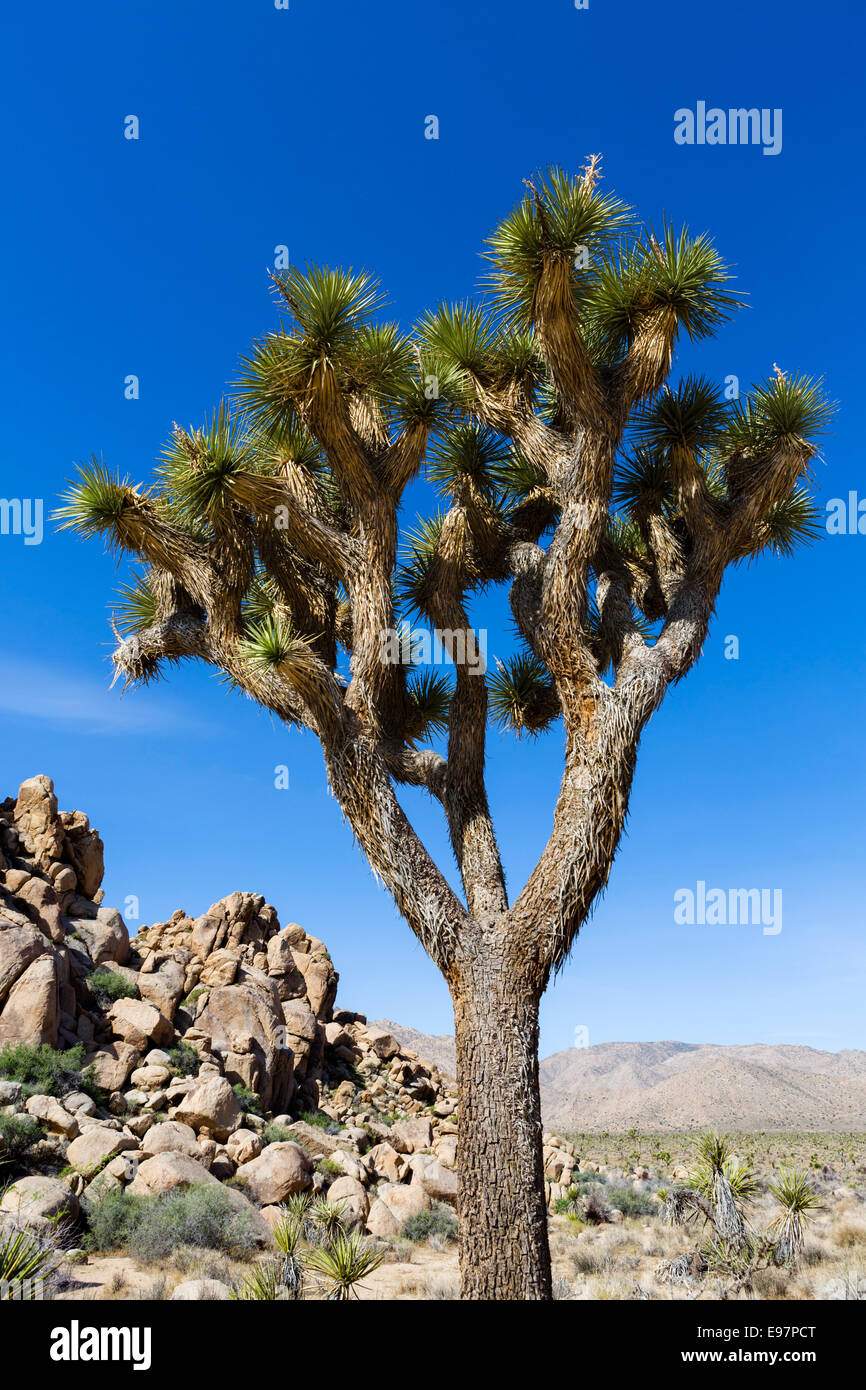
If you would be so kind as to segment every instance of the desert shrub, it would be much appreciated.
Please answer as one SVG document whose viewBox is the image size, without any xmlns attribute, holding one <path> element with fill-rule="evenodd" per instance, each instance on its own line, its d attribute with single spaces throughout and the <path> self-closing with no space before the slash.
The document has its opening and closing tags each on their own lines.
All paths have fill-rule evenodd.
<svg viewBox="0 0 866 1390">
<path fill-rule="evenodd" d="M 128 981 L 121 975 L 103 968 L 98 968 L 92 972 L 87 981 L 90 992 L 101 1009 L 108 1010 L 116 1000 L 126 998 L 137 998 L 139 993 L 137 986 Z"/>
<path fill-rule="evenodd" d="M 32 1117 L 28 1115 L 0 1114 L 0 1166 L 16 1165 L 26 1150 L 32 1145 L 44 1137 L 44 1133 L 38 1122 Z"/>
<path fill-rule="evenodd" d="M 188 1043 L 181 1041 L 178 1046 L 170 1049 L 168 1054 L 171 1069 L 175 1074 L 183 1076 L 197 1076 L 200 1065 L 200 1059 L 194 1048 Z"/>
<path fill-rule="evenodd" d="M 600 1190 L 590 1189 L 583 1198 L 580 1207 L 583 1218 L 588 1224 L 600 1224 L 608 1221 L 609 1207 L 604 1195 Z"/>
<path fill-rule="evenodd" d="M 607 1182 L 606 1175 L 590 1171 L 580 1171 L 573 1174 L 572 1186 L 579 1188 L 589 1187 L 598 1185 L 605 1186 Z"/>
<path fill-rule="evenodd" d="M 437 1202 L 430 1210 L 414 1214 L 405 1221 L 402 1230 L 403 1237 L 417 1243 L 435 1237 L 452 1243 L 457 1238 L 458 1224 L 456 1218 L 448 1207 Z"/>
<path fill-rule="evenodd" d="M 139 1292 L 137 1296 L 140 1301 L 167 1301 L 170 1297 L 168 1281 L 165 1275 L 159 1275 L 143 1290 Z"/>
<path fill-rule="evenodd" d="M 261 1099 L 258 1094 L 249 1088 L 239 1083 L 232 1087 L 233 1092 L 238 1101 L 243 1113 L 261 1114 Z"/>
<path fill-rule="evenodd" d="M 608 1206 L 619 1209 L 624 1215 L 633 1217 L 658 1214 L 658 1204 L 646 1193 L 638 1191 L 632 1188 L 620 1187 L 607 1187 L 604 1195 Z"/>
<path fill-rule="evenodd" d="M 5 1044 L 0 1051 L 0 1077 L 21 1083 L 26 1095 L 42 1094 L 60 1096 L 76 1091 L 84 1092 L 99 1104 L 105 1097 L 97 1084 L 92 1067 L 84 1067 L 84 1047 L 82 1043 L 65 1051 L 58 1051 L 45 1044 L 36 1046 L 21 1042 Z"/>
<path fill-rule="evenodd" d="M 301 1114 L 299 1118 L 303 1122 L 309 1125 L 321 1128 L 326 1130 L 330 1128 L 333 1122 L 330 1116 L 321 1111 L 306 1111 Z"/>
<path fill-rule="evenodd" d="M 571 1266 L 575 1275 L 603 1275 L 608 1274 L 614 1269 L 614 1261 L 609 1249 L 600 1245 L 588 1245 L 582 1239 L 570 1255 Z"/>
<path fill-rule="evenodd" d="M 98 1200 L 89 1204 L 87 1211 L 88 1232 L 84 1240 L 84 1247 L 89 1250 L 102 1252 L 122 1248 L 128 1245 L 141 1219 L 145 1198 L 132 1195 L 119 1188 L 106 1190 Z"/>
<path fill-rule="evenodd" d="M 291 1135 L 289 1131 L 286 1127 L 270 1121 L 262 1131 L 260 1136 L 264 1146 L 274 1143 L 287 1142 L 291 1140 Z"/>
<path fill-rule="evenodd" d="M 87 1248 L 97 1251 L 133 1247 L 137 1258 L 148 1264 L 164 1260 L 179 1247 L 192 1247 L 219 1251 L 240 1258 L 249 1255 L 256 1244 L 251 1215 L 235 1208 L 223 1188 L 208 1184 L 193 1186 L 150 1197 L 132 1195 L 120 1189 L 107 1192 L 89 1208 Z"/>
<path fill-rule="evenodd" d="M 866 1224 L 857 1221 L 845 1220 L 836 1225 L 832 1233 L 837 1244 L 844 1249 L 851 1249 L 861 1245 L 866 1245 Z"/>
</svg>

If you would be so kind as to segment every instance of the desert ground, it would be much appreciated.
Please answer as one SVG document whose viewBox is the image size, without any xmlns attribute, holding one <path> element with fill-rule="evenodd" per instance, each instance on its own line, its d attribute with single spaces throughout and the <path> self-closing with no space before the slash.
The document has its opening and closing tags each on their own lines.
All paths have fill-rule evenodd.
<svg viewBox="0 0 866 1390">
<path fill-rule="evenodd" d="M 619 1203 L 623 1218 L 593 1224 L 568 1211 L 552 1212 L 549 1229 L 557 1300 L 712 1299 L 723 1295 L 725 1281 L 706 1277 L 676 1284 L 662 1277 L 659 1267 L 694 1247 L 703 1238 L 699 1226 L 672 1227 L 661 1220 L 659 1194 L 683 1178 L 692 1160 L 694 1135 L 685 1134 L 631 1132 L 567 1136 L 580 1156 L 579 1185 L 584 1192 L 597 1185 L 610 1207 Z M 768 1229 L 777 1210 L 767 1185 L 786 1167 L 807 1172 L 822 1204 L 808 1220 L 801 1257 L 793 1268 L 770 1267 L 757 1271 L 750 1285 L 732 1295 L 745 1300 L 866 1300 L 866 1136 L 859 1134 L 811 1133 L 741 1133 L 730 1135 L 736 1156 L 754 1166 L 762 1189 L 745 1210 L 752 1230 Z M 86 1253 L 73 1256 L 56 1297 L 62 1300 L 144 1300 L 207 1296 L 218 1298 L 243 1285 L 251 1265 L 224 1252 L 186 1246 L 157 1267 L 137 1260 L 127 1251 Z M 375 1242 L 383 1261 L 355 1291 L 361 1300 L 449 1300 L 458 1298 L 458 1271 L 454 1226 L 443 1210 L 442 1230 L 420 1240 L 402 1236 Z M 311 1279 L 303 1295 L 310 1300 L 324 1295 Z M 254 1259 L 268 1261 L 267 1251 Z"/>
</svg>

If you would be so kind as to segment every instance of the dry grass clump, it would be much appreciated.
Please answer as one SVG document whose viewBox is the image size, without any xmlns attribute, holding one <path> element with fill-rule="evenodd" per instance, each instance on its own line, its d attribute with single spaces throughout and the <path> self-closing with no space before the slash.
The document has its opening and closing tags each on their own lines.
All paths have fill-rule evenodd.
<svg viewBox="0 0 866 1390">
<path fill-rule="evenodd" d="M 836 1244 L 846 1250 L 866 1245 L 866 1222 L 847 1219 L 835 1225 L 833 1229 L 833 1237 Z"/>
</svg>

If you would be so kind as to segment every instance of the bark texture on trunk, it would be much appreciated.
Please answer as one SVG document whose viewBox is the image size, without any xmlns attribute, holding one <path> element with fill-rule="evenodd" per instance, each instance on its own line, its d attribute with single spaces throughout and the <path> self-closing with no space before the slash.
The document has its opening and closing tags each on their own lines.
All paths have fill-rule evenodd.
<svg viewBox="0 0 866 1390">
<path fill-rule="evenodd" d="M 538 1007 L 543 984 L 528 977 L 499 953 L 481 950 L 480 958 L 463 967 L 453 985 L 460 1115 L 458 1142 L 461 1298 L 476 1300 L 545 1300 L 551 1298 L 551 1273 L 544 1188 L 541 1117 L 538 1072 Z"/>
</svg>

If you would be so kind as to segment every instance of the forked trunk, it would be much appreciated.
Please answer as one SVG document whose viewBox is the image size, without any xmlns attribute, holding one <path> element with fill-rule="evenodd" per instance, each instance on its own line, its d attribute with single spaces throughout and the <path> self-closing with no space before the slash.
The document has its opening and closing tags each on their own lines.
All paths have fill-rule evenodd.
<svg viewBox="0 0 866 1390">
<path fill-rule="evenodd" d="M 552 1296 L 542 1153 L 542 1130 L 538 1073 L 538 1007 L 542 986 L 499 957 L 482 951 L 483 958 L 461 967 L 459 980 L 452 983 L 455 1019 L 459 1100 L 459 1245 L 462 1298 L 476 1300 L 546 1300 Z"/>
</svg>

